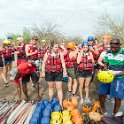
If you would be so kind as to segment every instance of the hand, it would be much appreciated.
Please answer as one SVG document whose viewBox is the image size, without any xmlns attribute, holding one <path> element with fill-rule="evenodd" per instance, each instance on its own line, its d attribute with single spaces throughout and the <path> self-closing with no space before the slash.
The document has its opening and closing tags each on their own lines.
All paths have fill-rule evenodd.
<svg viewBox="0 0 124 124">
<path fill-rule="evenodd" d="M 92 47 L 89 48 L 91 49 L 89 50 L 94 51 L 94 48 Z"/>
<path fill-rule="evenodd" d="M 42 72 L 41 75 L 42 78 L 46 77 L 45 76 L 45 72 Z"/>
<path fill-rule="evenodd" d="M 80 52 L 83 53 L 83 49 L 81 49 Z"/>
<path fill-rule="evenodd" d="M 38 50 L 36 50 L 35 53 L 38 53 Z"/>
<path fill-rule="evenodd" d="M 67 76 L 67 72 L 65 71 L 63 71 L 63 76 Z"/>
<path fill-rule="evenodd" d="M 87 60 L 91 60 L 92 59 L 91 56 L 86 57 L 89 59 Z"/>
<path fill-rule="evenodd" d="M 104 67 L 103 71 L 107 71 L 109 69 L 105 68 Z"/>
<path fill-rule="evenodd" d="M 114 74 L 114 78 L 117 77 L 117 74 Z"/>
<path fill-rule="evenodd" d="M 96 45 L 92 47 L 94 48 L 92 49 L 95 49 L 96 51 L 97 47 Z"/>
</svg>

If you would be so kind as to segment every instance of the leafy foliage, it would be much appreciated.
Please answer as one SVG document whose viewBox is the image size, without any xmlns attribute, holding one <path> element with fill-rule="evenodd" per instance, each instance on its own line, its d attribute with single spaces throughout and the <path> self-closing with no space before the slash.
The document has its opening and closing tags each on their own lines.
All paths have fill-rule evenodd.
<svg viewBox="0 0 124 124">
<path fill-rule="evenodd" d="M 123 43 L 124 39 L 124 18 L 122 19 L 117 18 L 117 20 L 111 17 L 109 14 L 105 13 L 104 15 L 99 16 L 96 22 L 95 30 L 96 28 L 95 33 L 96 37 L 100 38 L 98 39 L 101 40 L 102 36 L 105 34 L 109 34 L 113 37 L 111 38 L 120 38 Z"/>
<path fill-rule="evenodd" d="M 56 41 L 56 40 L 60 42 L 61 44 L 61 42 L 65 42 L 67 43 L 69 41 L 73 41 L 77 43 L 78 45 L 82 40 L 79 36 L 71 37 L 63 36 L 59 30 L 58 31 L 57 25 L 49 23 L 50 22 L 46 22 L 46 23 L 40 26 L 36 25 L 32 25 L 34 26 L 30 29 L 24 28 L 23 31 L 22 35 L 16 34 L 10 34 L 8 35 L 12 36 L 13 40 L 15 43 L 16 46 L 17 44 L 17 38 L 18 36 L 22 36 L 24 38 L 24 42 L 26 43 L 30 41 L 32 36 L 34 35 L 38 37 L 39 39 L 39 41 L 44 40 L 46 40 L 48 45 L 49 45 L 51 41 Z"/>
</svg>

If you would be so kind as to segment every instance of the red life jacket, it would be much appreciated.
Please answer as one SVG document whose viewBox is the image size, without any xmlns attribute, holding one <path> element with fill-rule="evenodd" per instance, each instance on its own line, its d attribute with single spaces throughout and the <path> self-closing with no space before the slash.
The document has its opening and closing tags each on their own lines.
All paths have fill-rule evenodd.
<svg viewBox="0 0 124 124">
<path fill-rule="evenodd" d="M 99 55 L 95 54 L 93 51 L 89 51 L 93 54 L 93 57 L 95 61 L 96 62 L 97 62 L 99 57 L 102 52 L 103 50 L 104 52 L 104 50 L 103 46 L 99 46 L 98 49 Z"/>
<path fill-rule="evenodd" d="M 38 46 L 36 45 L 31 45 L 30 43 L 28 52 L 31 53 L 37 51 L 38 51 Z M 28 56 L 28 60 L 37 60 L 38 58 L 38 53 L 35 54 L 30 56 Z"/>
<path fill-rule="evenodd" d="M 87 58 L 89 57 L 87 56 L 90 56 L 90 52 L 89 51 L 87 55 L 82 54 L 84 55 L 82 56 L 80 64 L 78 64 L 78 69 L 79 71 L 88 70 L 92 70 L 93 68 L 92 60 Z"/>
<path fill-rule="evenodd" d="M 49 72 L 61 72 L 62 70 L 62 65 L 61 61 L 60 54 L 59 52 L 54 55 L 56 56 L 52 56 L 52 54 L 49 50 L 48 54 L 48 58 L 46 64 L 46 71 Z"/>
<path fill-rule="evenodd" d="M 13 55 L 15 51 L 15 49 L 14 45 L 11 45 L 12 53 Z"/>
<path fill-rule="evenodd" d="M 26 58 L 25 49 L 25 44 L 21 44 L 23 45 L 18 45 L 17 47 L 17 51 L 20 53 L 17 54 L 18 60 L 21 59 L 25 59 Z"/>
<path fill-rule="evenodd" d="M 64 59 L 65 59 L 66 68 L 74 68 L 75 64 L 76 64 L 77 57 L 75 57 L 69 58 L 69 52 L 65 55 Z"/>
<path fill-rule="evenodd" d="M 104 51 L 104 49 L 103 45 L 102 45 L 98 47 L 98 50 L 100 54 Z"/>
<path fill-rule="evenodd" d="M 5 47 L 2 51 L 4 59 L 12 58 L 13 49 L 11 47 L 7 46 L 8 47 Z"/>
<path fill-rule="evenodd" d="M 41 47 L 40 50 L 39 54 L 39 58 L 43 58 L 45 53 L 47 52 L 48 48 L 47 46 L 43 46 L 45 47 Z"/>
</svg>

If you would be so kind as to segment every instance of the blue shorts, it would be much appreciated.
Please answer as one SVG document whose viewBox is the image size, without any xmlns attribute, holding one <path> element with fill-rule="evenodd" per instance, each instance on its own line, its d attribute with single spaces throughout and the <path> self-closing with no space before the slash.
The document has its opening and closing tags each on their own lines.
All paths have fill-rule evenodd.
<svg viewBox="0 0 124 124">
<path fill-rule="evenodd" d="M 110 98 L 114 98 L 113 97 L 115 98 L 124 99 L 124 77 L 120 78 L 116 78 L 112 81 L 110 91 Z"/>
<path fill-rule="evenodd" d="M 110 93 L 110 88 L 111 84 L 110 83 L 108 84 L 100 82 L 99 89 L 98 90 L 98 94 L 101 95 L 109 95 Z"/>
<path fill-rule="evenodd" d="M 13 63 L 12 62 L 12 60 L 8 60 L 10 61 L 5 61 L 5 65 Z"/>
</svg>

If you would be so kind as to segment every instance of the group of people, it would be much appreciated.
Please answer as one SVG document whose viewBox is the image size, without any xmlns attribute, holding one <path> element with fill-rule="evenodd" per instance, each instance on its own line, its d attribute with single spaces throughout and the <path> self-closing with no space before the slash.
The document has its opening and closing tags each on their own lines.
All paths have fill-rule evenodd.
<svg viewBox="0 0 124 124">
<path fill-rule="evenodd" d="M 79 95 L 82 102 L 85 100 L 90 102 L 89 97 L 90 83 L 93 77 L 94 73 L 96 73 L 100 70 L 105 70 L 109 69 L 113 71 L 115 77 L 111 84 L 105 84 L 104 82 L 100 82 L 98 93 L 101 107 L 103 113 L 106 113 L 105 104 L 106 95 L 110 95 L 110 98 L 115 97 L 115 104 L 113 114 L 116 114 L 119 110 L 121 103 L 121 101 L 124 97 L 124 51 L 121 47 L 120 39 L 111 39 L 110 35 L 103 35 L 103 42 L 100 44 L 97 39 L 92 36 L 88 36 L 87 41 L 82 42 L 81 45 L 74 42 L 68 42 L 66 45 L 65 42 L 60 43 L 56 41 L 52 40 L 48 47 L 45 39 L 40 41 L 40 47 L 38 44 L 39 39 L 34 35 L 29 43 L 25 44 L 22 37 L 17 37 L 18 44 L 16 47 L 13 45 L 11 36 L 8 40 L 4 40 L 0 51 L 0 71 L 5 83 L 4 86 L 8 86 L 9 79 L 7 78 L 7 74 L 11 69 L 11 65 L 15 54 L 17 54 L 17 66 L 13 73 L 14 77 L 13 79 L 17 87 L 17 90 L 19 101 L 21 101 L 21 88 L 20 79 L 22 79 L 22 88 L 26 99 L 29 100 L 28 95 L 27 82 L 31 81 L 34 85 L 36 96 L 37 101 L 40 101 L 39 84 L 39 78 L 41 77 L 45 78 L 45 79 L 48 84 L 49 94 L 50 99 L 54 96 L 53 90 L 55 85 L 56 87 L 60 104 L 62 107 L 63 94 L 62 87 L 63 77 L 68 77 L 68 94 L 71 96 L 76 96 L 78 90 L 79 91 Z M 3 73 L 3 62 L 5 65 L 5 76 Z M 79 85 L 79 89 L 77 89 L 78 83 Z M 83 88 L 85 93 L 83 95 Z"/>
</svg>

